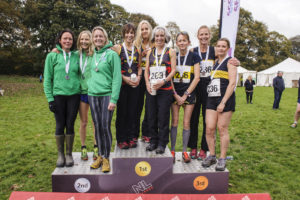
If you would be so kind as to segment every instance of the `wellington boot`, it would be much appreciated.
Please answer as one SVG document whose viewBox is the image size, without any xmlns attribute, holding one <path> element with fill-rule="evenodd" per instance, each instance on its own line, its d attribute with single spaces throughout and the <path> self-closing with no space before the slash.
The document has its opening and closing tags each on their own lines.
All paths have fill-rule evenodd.
<svg viewBox="0 0 300 200">
<path fill-rule="evenodd" d="M 55 138 L 56 136 L 56 141 L 58 153 L 58 158 L 56 163 L 56 167 L 64 167 L 65 165 L 65 159 L 64 148 L 65 136 L 63 135 L 56 135 Z"/>
<path fill-rule="evenodd" d="M 72 152 L 74 139 L 74 135 L 67 135 L 65 136 L 66 140 L 66 167 L 72 167 L 74 165 L 74 161 L 72 156 Z"/>
<path fill-rule="evenodd" d="M 107 173 L 110 171 L 110 166 L 109 159 L 107 158 L 103 158 L 102 172 Z"/>
</svg>

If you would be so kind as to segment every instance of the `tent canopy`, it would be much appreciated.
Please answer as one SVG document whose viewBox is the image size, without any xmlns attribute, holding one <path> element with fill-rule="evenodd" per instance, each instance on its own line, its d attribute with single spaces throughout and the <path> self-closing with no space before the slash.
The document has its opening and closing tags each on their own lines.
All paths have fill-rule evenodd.
<svg viewBox="0 0 300 200">
<path fill-rule="evenodd" d="M 287 59 L 276 65 L 267 69 L 257 73 L 257 86 L 272 86 L 273 78 L 277 76 L 277 71 L 282 71 L 283 73 L 283 78 L 285 83 L 285 87 L 289 88 L 297 86 L 298 80 L 300 76 L 300 62 L 297 61 L 291 58 L 287 58 Z"/>
<path fill-rule="evenodd" d="M 300 74 L 300 62 L 297 61 L 291 58 L 287 58 L 287 59 L 276 65 L 260 72 L 257 73 L 260 74 L 273 74 L 279 72 L 277 71 L 288 72 L 294 72 L 292 73 L 299 72 Z"/>
</svg>

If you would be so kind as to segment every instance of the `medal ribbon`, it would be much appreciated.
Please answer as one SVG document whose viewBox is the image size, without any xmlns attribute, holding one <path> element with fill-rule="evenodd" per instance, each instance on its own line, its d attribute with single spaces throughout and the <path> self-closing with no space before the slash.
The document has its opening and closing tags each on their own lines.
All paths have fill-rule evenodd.
<svg viewBox="0 0 300 200">
<path fill-rule="evenodd" d="M 158 55 L 157 51 L 158 51 L 156 47 L 155 51 L 155 55 L 156 65 L 157 67 L 161 66 L 162 61 L 164 53 L 165 53 L 166 45 L 165 45 L 162 52 L 159 62 L 158 61 Z"/>
<path fill-rule="evenodd" d="M 94 59 L 95 61 L 96 68 L 98 65 L 103 59 L 106 54 L 106 50 L 104 53 L 103 52 L 98 62 L 97 63 L 96 58 Z M 93 54 L 96 55 L 96 54 L 97 53 Z"/>
<path fill-rule="evenodd" d="M 206 57 L 204 61 L 207 61 L 208 60 L 209 50 L 209 46 L 207 46 L 206 55 Z M 202 55 L 200 50 L 200 46 L 199 45 L 198 51 L 199 57 L 200 55 L 201 60 L 203 60 Z"/>
<path fill-rule="evenodd" d="M 180 55 L 181 57 L 180 52 L 179 50 L 178 56 L 177 60 L 178 58 L 178 65 L 179 69 L 180 77 L 182 77 L 184 71 L 184 67 L 186 63 L 187 58 L 189 53 L 189 50 L 187 50 L 187 51 L 184 58 L 183 65 L 180 64 Z"/>
<path fill-rule="evenodd" d="M 131 58 L 130 60 L 128 54 L 127 49 L 125 43 L 122 44 L 124 45 L 122 45 L 125 51 L 125 53 L 127 61 L 129 67 L 130 69 L 133 62 L 134 56 L 134 45 L 132 44 L 131 54 Z"/>
<path fill-rule="evenodd" d="M 87 65 L 87 56 L 85 57 L 85 61 L 83 66 L 82 67 L 83 60 L 83 56 L 81 51 L 80 56 L 80 68 L 83 75 Z"/>
<path fill-rule="evenodd" d="M 65 68 L 66 74 L 68 74 L 69 70 L 70 62 L 71 52 L 68 53 L 68 54 L 69 59 L 67 63 L 67 56 L 65 51 L 63 49 L 63 54 L 65 62 L 66 63 Z"/>
</svg>

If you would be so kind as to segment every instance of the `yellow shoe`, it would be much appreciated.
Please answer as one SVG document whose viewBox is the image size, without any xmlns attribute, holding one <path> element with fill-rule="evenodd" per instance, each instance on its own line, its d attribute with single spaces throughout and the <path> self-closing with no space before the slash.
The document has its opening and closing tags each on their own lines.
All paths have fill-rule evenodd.
<svg viewBox="0 0 300 200">
<path fill-rule="evenodd" d="M 109 159 L 105 158 L 103 158 L 102 172 L 106 173 L 110 171 L 110 168 Z"/>
<path fill-rule="evenodd" d="M 103 160 L 101 156 L 98 156 L 96 160 L 94 161 L 90 167 L 93 169 L 97 169 L 100 168 L 101 164 L 102 166 Z"/>
</svg>

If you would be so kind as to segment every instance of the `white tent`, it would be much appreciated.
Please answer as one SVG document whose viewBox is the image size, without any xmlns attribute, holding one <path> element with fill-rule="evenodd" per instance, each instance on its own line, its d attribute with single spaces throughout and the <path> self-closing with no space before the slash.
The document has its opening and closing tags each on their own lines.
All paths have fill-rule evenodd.
<svg viewBox="0 0 300 200">
<path fill-rule="evenodd" d="M 248 70 L 240 66 L 238 68 L 237 66 L 238 75 L 239 79 L 238 86 L 243 86 L 243 85 L 247 79 L 249 77 L 247 76 L 252 76 L 252 81 L 253 79 L 256 83 L 256 71 L 254 71 Z"/>
<path fill-rule="evenodd" d="M 283 77 L 285 82 L 285 86 L 286 88 L 297 87 L 297 85 L 300 75 L 300 62 L 297 61 L 291 58 L 287 58 L 287 59 L 276 65 L 267 69 L 257 73 L 257 86 L 272 86 L 273 78 L 276 76 L 278 71 L 282 71 L 283 73 Z"/>
</svg>

